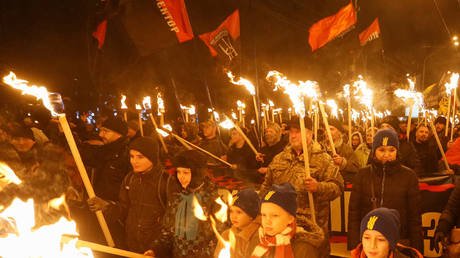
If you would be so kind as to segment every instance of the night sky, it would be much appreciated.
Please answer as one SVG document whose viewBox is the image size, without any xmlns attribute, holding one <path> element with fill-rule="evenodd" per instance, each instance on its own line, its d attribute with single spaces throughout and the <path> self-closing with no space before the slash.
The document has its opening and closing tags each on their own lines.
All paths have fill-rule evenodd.
<svg viewBox="0 0 460 258">
<path fill-rule="evenodd" d="M 277 69 L 294 79 L 310 79 L 319 81 L 321 89 L 332 93 L 359 74 L 367 76 L 379 87 L 402 82 L 406 73 L 415 74 L 420 82 L 424 62 L 426 67 L 425 86 L 437 81 L 445 70 L 460 70 L 459 49 L 452 47 L 451 37 L 460 32 L 460 0 L 433 0 L 419 1 L 411 0 L 391 1 L 385 0 L 359 1 L 358 23 L 355 29 L 312 54 L 308 42 L 308 29 L 315 21 L 333 14 L 350 1 L 343 0 L 252 0 L 238 1 L 192 0 L 186 2 L 195 35 L 218 25 L 235 8 L 239 8 L 241 17 L 240 58 L 231 68 L 241 75 L 258 82 L 261 100 L 272 95 L 271 86 L 263 80 L 268 70 Z M 145 94 L 154 95 L 157 88 L 165 92 L 168 103 L 176 103 L 178 97 L 184 104 L 201 102 L 203 106 L 209 105 L 206 84 L 215 106 L 223 108 L 233 105 L 236 99 L 247 97 L 245 92 L 229 85 L 223 71 L 224 66 L 210 56 L 204 44 L 198 39 L 182 44 L 159 49 L 145 57 L 141 55 L 119 17 L 118 5 L 129 4 L 129 0 L 112 1 L 58 0 L 1 0 L 0 5 L 0 73 L 5 74 L 10 70 L 16 71 L 19 76 L 43 85 L 72 99 L 75 106 L 85 108 L 92 107 L 124 92 L 136 97 Z M 357 44 L 357 34 L 376 17 L 380 19 L 382 51 L 370 52 Z M 110 17 L 106 44 L 102 50 L 97 50 L 95 41 L 91 36 L 98 22 L 105 17 Z M 15 101 L 19 96 L 12 90 L 0 89 L 1 101 L 5 103 Z M 143 29 L 149 32 L 147 23 Z"/>
</svg>

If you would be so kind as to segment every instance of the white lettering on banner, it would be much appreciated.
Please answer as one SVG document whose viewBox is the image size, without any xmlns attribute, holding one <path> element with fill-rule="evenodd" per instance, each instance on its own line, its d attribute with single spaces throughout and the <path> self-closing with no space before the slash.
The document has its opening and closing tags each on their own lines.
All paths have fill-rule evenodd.
<svg viewBox="0 0 460 258">
<path fill-rule="evenodd" d="M 427 212 L 422 214 L 422 226 L 424 233 L 423 246 L 424 250 L 423 251 L 423 255 L 426 257 L 439 257 L 441 256 L 441 250 L 439 254 L 434 249 L 434 236 L 436 227 L 441 213 L 437 212 Z M 440 247 L 440 251 L 441 249 L 442 250 L 441 244 L 439 243 Z"/>
<path fill-rule="evenodd" d="M 180 32 L 179 28 L 175 22 L 164 1 L 156 0 L 157 4 L 156 4 L 164 18 L 167 24 L 170 28 L 170 31 L 179 32 Z"/>
</svg>

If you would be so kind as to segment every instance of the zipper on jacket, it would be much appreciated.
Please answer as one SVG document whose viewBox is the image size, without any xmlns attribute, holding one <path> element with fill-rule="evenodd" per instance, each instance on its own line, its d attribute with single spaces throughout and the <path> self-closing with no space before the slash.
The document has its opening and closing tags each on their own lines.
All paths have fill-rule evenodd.
<svg viewBox="0 0 460 258">
<path fill-rule="evenodd" d="M 384 163 L 383 168 L 383 173 L 381 189 L 381 194 L 380 207 L 383 207 L 384 197 L 385 182 L 386 172 L 386 166 Z"/>
</svg>

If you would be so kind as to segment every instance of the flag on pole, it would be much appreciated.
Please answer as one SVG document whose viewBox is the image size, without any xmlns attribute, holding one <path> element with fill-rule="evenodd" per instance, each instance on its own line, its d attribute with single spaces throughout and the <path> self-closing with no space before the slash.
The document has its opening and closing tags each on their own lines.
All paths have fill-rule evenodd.
<svg viewBox="0 0 460 258">
<path fill-rule="evenodd" d="M 360 33 L 359 34 L 358 38 L 359 36 L 360 45 L 363 46 L 367 44 L 369 42 L 380 37 L 380 29 L 379 22 L 378 18 L 375 18 L 373 22 L 371 23 L 369 27 L 368 27 Z"/>
<path fill-rule="evenodd" d="M 92 35 L 98 42 L 98 49 L 100 49 L 103 47 L 105 40 L 107 28 L 107 20 L 103 20 L 103 21 L 99 23 L 96 29 L 92 34 Z"/>
<path fill-rule="evenodd" d="M 356 13 L 352 1 L 349 4 L 342 8 L 335 14 L 322 19 L 312 25 L 309 29 L 309 43 L 313 52 L 314 51 L 323 46 L 334 39 L 344 34 L 354 27 L 357 21 Z"/>
</svg>

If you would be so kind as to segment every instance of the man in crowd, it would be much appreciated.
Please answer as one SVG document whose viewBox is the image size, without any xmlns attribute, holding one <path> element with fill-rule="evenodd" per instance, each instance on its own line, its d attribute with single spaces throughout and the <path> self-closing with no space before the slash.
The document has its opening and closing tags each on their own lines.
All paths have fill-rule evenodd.
<svg viewBox="0 0 460 258">
<path fill-rule="evenodd" d="M 328 257 L 330 250 L 328 235 L 329 207 L 330 202 L 342 194 L 344 186 L 343 179 L 338 169 L 334 164 L 331 158 L 327 153 L 323 151 L 318 143 L 312 141 L 312 130 L 306 129 L 307 142 L 311 177 L 306 177 L 303 152 L 302 141 L 299 118 L 293 117 L 289 124 L 289 145 L 282 152 L 275 156 L 273 160 L 268 167 L 264 182 L 261 187 L 259 195 L 264 197 L 273 184 L 280 184 L 288 182 L 293 185 L 297 193 L 297 225 L 303 227 L 308 231 L 308 221 L 312 220 L 312 215 L 308 199 L 309 191 L 313 196 L 315 207 L 316 222 L 323 230 L 326 236 L 323 244 L 320 248 L 321 257 Z M 306 128 L 311 128 L 312 122 L 306 117 Z"/>
<path fill-rule="evenodd" d="M 413 144 L 416 150 L 417 154 L 421 161 L 423 170 L 422 175 L 430 175 L 438 171 L 438 164 L 437 153 L 436 155 L 437 149 L 435 141 L 431 141 L 430 132 L 429 128 L 423 124 L 421 124 L 416 128 L 415 138 Z"/>
<path fill-rule="evenodd" d="M 283 141 L 281 132 L 281 128 L 278 124 L 270 122 L 264 132 L 264 141 L 266 145 L 262 147 L 260 153 L 263 155 L 258 155 L 257 159 L 261 164 L 258 172 L 262 174 L 266 174 L 268 166 L 275 156 L 283 150 L 287 143 L 287 142 Z"/>
<path fill-rule="evenodd" d="M 203 138 L 199 145 L 199 147 L 200 147 L 206 150 L 219 157 L 223 157 L 226 153 L 227 152 L 227 148 L 226 146 L 218 136 L 217 138 L 217 127 L 214 121 L 207 121 L 200 124 L 200 129 L 202 130 Z M 208 163 L 217 164 L 218 161 L 210 157 L 208 160 Z"/>
</svg>

